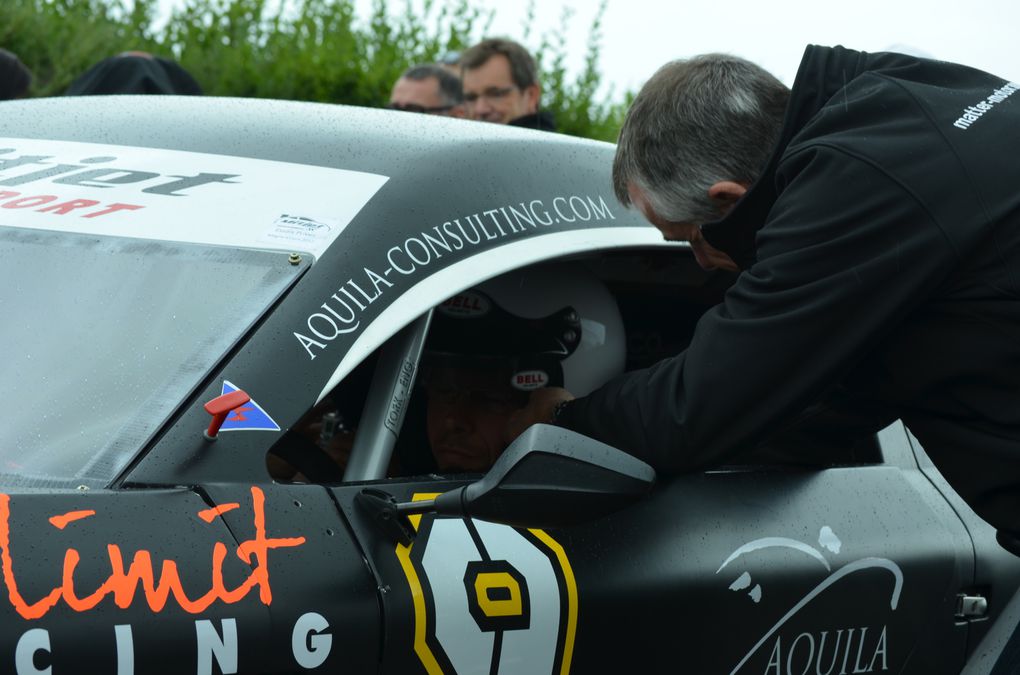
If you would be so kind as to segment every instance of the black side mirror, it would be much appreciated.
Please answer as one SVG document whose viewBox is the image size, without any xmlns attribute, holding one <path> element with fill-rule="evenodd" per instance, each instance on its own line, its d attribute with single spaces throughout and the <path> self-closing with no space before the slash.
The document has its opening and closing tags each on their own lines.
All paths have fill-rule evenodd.
<svg viewBox="0 0 1020 675">
<path fill-rule="evenodd" d="M 387 521 L 399 520 L 409 514 L 435 512 L 439 514 L 469 517 L 520 527 L 540 528 L 565 526 L 592 520 L 620 509 L 641 498 L 651 490 L 655 480 L 655 471 L 647 464 L 612 447 L 559 427 L 541 424 L 531 427 L 513 442 L 484 477 L 476 482 L 443 494 L 433 500 L 389 504 L 390 516 Z M 373 498 L 379 509 L 379 495 Z"/>
<path fill-rule="evenodd" d="M 650 466 L 626 453 L 563 428 L 547 425 L 534 425 L 514 441 L 481 480 L 441 495 L 435 499 L 435 512 L 445 515 L 459 515 L 522 527 L 559 527 L 592 520 L 620 509 L 647 494 L 655 482 L 655 472 Z"/>
</svg>

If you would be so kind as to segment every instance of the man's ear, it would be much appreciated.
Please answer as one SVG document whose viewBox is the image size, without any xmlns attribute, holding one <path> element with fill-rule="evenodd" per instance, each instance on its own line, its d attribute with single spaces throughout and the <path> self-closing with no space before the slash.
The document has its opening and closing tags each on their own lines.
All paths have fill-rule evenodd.
<svg viewBox="0 0 1020 675">
<path fill-rule="evenodd" d="M 537 113 L 541 92 L 540 84 L 533 83 L 522 90 L 527 106 L 529 114 Z"/>
<path fill-rule="evenodd" d="M 709 187 L 708 195 L 712 201 L 716 204 L 721 214 L 726 214 L 747 191 L 747 186 L 738 182 L 730 181 L 719 181 Z"/>
</svg>

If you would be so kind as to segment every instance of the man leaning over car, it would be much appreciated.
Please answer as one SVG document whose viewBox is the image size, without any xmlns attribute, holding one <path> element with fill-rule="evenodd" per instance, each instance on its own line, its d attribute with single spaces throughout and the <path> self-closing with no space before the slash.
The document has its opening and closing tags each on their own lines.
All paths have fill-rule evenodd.
<svg viewBox="0 0 1020 675">
<path fill-rule="evenodd" d="M 1019 85 L 965 66 L 897 54 L 808 46 L 791 91 L 758 66 L 733 56 L 712 54 L 667 64 L 640 90 L 623 125 L 613 167 L 615 193 L 624 205 L 633 205 L 669 239 L 687 241 L 701 266 L 742 269 L 723 302 L 703 315 L 687 350 L 646 370 L 625 374 L 581 399 L 561 390 L 539 391 L 507 430 L 511 436 L 532 421 L 551 421 L 634 453 L 668 474 L 714 465 L 795 425 L 808 426 L 825 416 L 806 418 L 805 407 L 820 400 L 843 409 L 833 433 L 872 432 L 901 417 L 952 485 L 996 529 L 1007 548 L 1020 532 L 1020 216 L 1020 102 Z"/>
</svg>

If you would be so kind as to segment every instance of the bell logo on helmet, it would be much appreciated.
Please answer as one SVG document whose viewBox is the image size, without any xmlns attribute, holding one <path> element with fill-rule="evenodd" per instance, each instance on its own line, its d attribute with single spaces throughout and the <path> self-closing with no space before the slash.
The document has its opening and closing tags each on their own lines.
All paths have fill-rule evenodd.
<svg viewBox="0 0 1020 675">
<path fill-rule="evenodd" d="M 486 315 L 491 310 L 491 302 L 483 295 L 479 293 L 469 291 L 453 296 L 438 306 L 439 311 L 446 315 L 460 317 L 478 317 Z"/>
<path fill-rule="evenodd" d="M 511 385 L 516 389 L 524 391 L 529 391 L 545 387 L 549 382 L 549 377 L 547 373 L 541 370 L 529 370 L 516 373 L 511 377 Z"/>
</svg>

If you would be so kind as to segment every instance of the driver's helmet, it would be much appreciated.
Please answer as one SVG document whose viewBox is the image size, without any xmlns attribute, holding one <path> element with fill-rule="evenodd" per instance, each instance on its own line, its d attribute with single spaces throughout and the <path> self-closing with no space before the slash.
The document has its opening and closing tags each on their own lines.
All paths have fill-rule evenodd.
<svg viewBox="0 0 1020 675">
<path fill-rule="evenodd" d="M 424 364 L 450 362 L 462 366 L 497 367 L 509 373 L 511 387 L 522 392 L 549 386 L 563 387 L 576 396 L 585 395 L 625 369 L 625 337 L 623 323 L 616 301 L 603 283 L 578 264 L 555 263 L 542 265 L 506 274 L 455 295 L 436 308 L 425 349 Z"/>
</svg>

